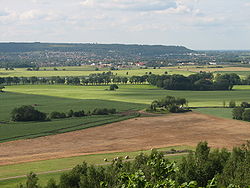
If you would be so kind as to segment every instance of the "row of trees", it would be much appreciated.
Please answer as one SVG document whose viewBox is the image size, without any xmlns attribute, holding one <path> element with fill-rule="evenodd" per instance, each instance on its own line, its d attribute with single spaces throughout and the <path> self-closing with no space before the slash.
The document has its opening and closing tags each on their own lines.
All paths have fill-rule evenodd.
<svg viewBox="0 0 250 188">
<path fill-rule="evenodd" d="M 132 161 L 123 162 L 121 158 L 109 165 L 98 167 L 92 165 L 90 166 L 85 162 L 73 168 L 72 170 L 61 175 L 58 184 L 54 179 L 50 179 L 47 184 L 46 188 L 199 188 L 214 188 L 225 187 L 232 188 L 249 187 L 250 183 L 250 143 L 234 148 L 231 153 L 225 149 L 211 149 L 206 142 L 200 142 L 197 146 L 195 152 L 189 153 L 187 157 L 183 157 L 182 161 L 177 164 L 168 160 L 163 153 L 153 150 L 149 156 L 141 153 Z M 27 177 L 26 185 L 19 185 L 19 188 L 38 188 L 38 178 L 35 173 L 30 173 Z"/>
<path fill-rule="evenodd" d="M 235 84 L 236 85 L 241 84 L 241 80 L 239 76 L 238 75 L 233 73 L 231 74 L 222 74 L 224 75 L 218 74 L 215 78 L 212 73 L 200 72 L 202 73 L 193 74 L 189 76 L 177 75 L 179 74 L 171 75 L 151 75 L 147 78 L 149 83 L 158 87 L 170 90 L 199 90 L 203 91 L 210 90 L 231 90 Z"/>
<path fill-rule="evenodd" d="M 109 71 L 110 72 L 106 72 L 95 74 L 91 74 L 85 77 L 84 76 L 80 77 L 33 77 L 0 77 L 0 84 L 6 85 L 19 84 L 59 84 L 82 85 L 99 85 L 104 84 L 106 85 L 111 83 L 120 84 L 125 84 L 129 83 L 134 84 L 139 84 L 148 83 L 155 86 L 166 89 L 171 90 L 202 90 L 200 91 L 209 90 L 231 90 L 234 85 L 246 84 L 250 84 L 250 76 L 245 79 L 246 80 L 241 80 L 239 76 L 235 73 L 227 74 L 218 74 L 214 77 L 212 73 L 203 72 L 187 76 L 179 75 L 180 74 L 170 75 L 166 74 L 162 75 L 147 74 L 142 76 L 123 77 L 121 76 L 113 75 L 113 73 Z"/>
<path fill-rule="evenodd" d="M 86 113 L 85 114 L 84 110 L 76 111 L 71 110 L 67 113 L 54 111 L 55 112 L 52 112 L 48 115 L 45 113 L 35 109 L 33 106 L 29 105 L 23 105 L 23 106 L 16 108 L 13 109 L 11 113 L 11 117 L 12 121 L 48 121 L 51 119 L 57 119 L 75 117 L 80 117 L 94 115 L 105 115 L 114 114 L 116 113 L 116 109 L 98 108 L 94 109 L 91 113 L 91 111 L 89 111 Z"/>
<path fill-rule="evenodd" d="M 165 96 L 167 97 L 158 100 L 154 100 L 151 104 L 149 109 L 147 110 L 152 111 L 157 111 L 159 108 L 162 109 L 166 110 L 172 113 L 175 113 L 187 111 L 183 108 L 185 104 L 187 107 L 188 101 L 184 98 L 176 98 L 172 96 Z"/>
</svg>

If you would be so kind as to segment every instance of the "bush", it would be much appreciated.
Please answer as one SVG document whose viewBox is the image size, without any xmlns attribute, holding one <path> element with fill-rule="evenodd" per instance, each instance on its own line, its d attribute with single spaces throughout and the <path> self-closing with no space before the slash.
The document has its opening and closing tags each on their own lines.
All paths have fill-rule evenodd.
<svg viewBox="0 0 250 188">
<path fill-rule="evenodd" d="M 39 111 L 34 109 L 34 107 L 29 105 L 25 105 L 18 108 L 13 109 L 11 113 L 11 119 L 14 121 L 42 121 L 46 120 L 47 117 L 45 113 Z"/>
<path fill-rule="evenodd" d="M 54 111 L 56 112 L 52 112 L 50 115 L 50 118 L 53 119 L 55 119 L 66 118 L 66 114 L 64 113 L 58 112 Z"/>
<path fill-rule="evenodd" d="M 67 114 L 68 117 L 73 117 L 74 113 L 73 110 L 70 110 Z"/>
<path fill-rule="evenodd" d="M 169 112 L 173 113 L 177 113 L 179 108 L 177 105 L 172 104 L 171 103 L 168 107 Z"/>
<path fill-rule="evenodd" d="M 250 121 L 250 110 L 245 110 L 245 111 L 242 115 L 242 119 L 245 121 Z"/>
<path fill-rule="evenodd" d="M 119 88 L 116 84 L 111 84 L 110 87 L 111 92 L 112 91 Z"/>
<path fill-rule="evenodd" d="M 229 103 L 229 108 L 235 108 L 236 106 L 235 100 L 234 102 L 232 99 Z"/>
<path fill-rule="evenodd" d="M 93 110 L 92 115 L 102 115 L 115 114 L 116 113 L 116 109 L 112 109 L 102 108 L 104 109 L 100 108 L 97 108 Z"/>
<path fill-rule="evenodd" d="M 232 113 L 233 119 L 242 120 L 242 116 L 245 110 L 243 107 L 237 107 L 233 109 Z"/>
<path fill-rule="evenodd" d="M 82 110 L 83 111 L 79 111 L 73 112 L 73 116 L 76 117 L 81 117 L 85 116 L 85 112 Z"/>
<path fill-rule="evenodd" d="M 241 105 L 241 107 L 246 108 L 250 108 L 250 104 L 247 102 L 242 102 Z"/>
</svg>

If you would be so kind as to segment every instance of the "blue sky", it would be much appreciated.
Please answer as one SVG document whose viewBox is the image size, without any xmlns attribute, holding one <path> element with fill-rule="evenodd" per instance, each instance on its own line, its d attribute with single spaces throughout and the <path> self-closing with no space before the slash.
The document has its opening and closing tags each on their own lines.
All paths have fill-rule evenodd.
<svg viewBox="0 0 250 188">
<path fill-rule="evenodd" d="M 59 42 L 124 43 L 176 45 L 183 45 L 192 49 L 250 49 L 250 0 L 0 0 L 0 41 L 21 41 Z"/>
</svg>

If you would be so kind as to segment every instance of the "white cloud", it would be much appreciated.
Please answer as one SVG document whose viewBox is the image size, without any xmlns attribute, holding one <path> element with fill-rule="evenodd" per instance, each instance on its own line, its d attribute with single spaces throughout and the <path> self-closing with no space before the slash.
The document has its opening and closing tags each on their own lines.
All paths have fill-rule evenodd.
<svg viewBox="0 0 250 188">
<path fill-rule="evenodd" d="M 19 15 L 19 19 L 22 20 L 34 20 L 41 19 L 47 16 L 46 15 L 46 14 L 39 10 L 31 10 L 29 11 L 23 12 Z"/>
<path fill-rule="evenodd" d="M 6 10 L 0 10 L 0 17 L 3 16 L 8 16 L 10 13 Z"/>
<path fill-rule="evenodd" d="M 231 35 L 237 36 L 239 42 L 241 38 L 248 39 L 245 44 L 250 44 L 250 36 L 249 30 L 250 24 L 248 20 L 250 16 L 249 8 L 250 4 L 249 0 L 235 1 L 222 0 L 218 1 L 214 0 L 70 0 L 1 0 L 0 15 L 0 26 L 1 30 L 0 37 L 0 41 L 27 40 L 69 42 L 73 41 L 86 42 L 90 42 L 145 43 L 177 44 L 187 45 L 192 48 L 199 48 L 196 46 L 210 44 L 213 38 L 219 31 L 224 34 L 225 39 L 231 40 Z M 198 39 L 198 36 L 204 40 L 202 45 Z M 223 44 L 218 44 L 218 46 L 223 46 Z"/>
<path fill-rule="evenodd" d="M 135 11 L 148 11 L 161 10 L 165 10 L 170 8 L 174 8 L 176 7 L 176 3 L 175 0 L 136 0 L 138 1 L 130 0 L 87 0 L 80 2 L 80 6 L 81 5 L 86 8 L 95 8 L 110 10 L 116 10 Z"/>
</svg>

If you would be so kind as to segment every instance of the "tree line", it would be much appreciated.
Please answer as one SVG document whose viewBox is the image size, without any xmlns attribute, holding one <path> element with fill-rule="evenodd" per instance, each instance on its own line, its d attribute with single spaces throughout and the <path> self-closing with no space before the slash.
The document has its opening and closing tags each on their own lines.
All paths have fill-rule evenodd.
<svg viewBox="0 0 250 188">
<path fill-rule="evenodd" d="M 202 91 L 219 90 L 232 90 L 233 86 L 235 85 L 239 85 L 241 84 L 241 80 L 239 76 L 238 75 L 234 73 L 228 74 L 218 74 L 214 77 L 215 76 L 211 73 L 202 72 L 195 74 L 193 74 L 188 76 L 178 75 L 180 74 L 168 75 L 150 75 L 148 79 L 148 82 L 152 85 L 154 85 L 161 88 L 169 90 L 198 90 Z"/>
<path fill-rule="evenodd" d="M 250 141 L 240 147 L 236 147 L 230 152 L 226 149 L 211 149 L 206 142 L 200 142 L 197 146 L 194 152 L 190 152 L 187 156 L 183 157 L 181 161 L 177 163 L 169 161 L 164 155 L 164 153 L 156 150 L 152 150 L 151 154 L 147 155 L 142 153 L 134 158 L 134 160 L 127 161 L 123 161 L 122 158 L 117 158 L 109 165 L 99 166 L 89 165 L 85 162 L 74 167 L 71 171 L 63 173 L 60 177 L 59 182 L 57 182 L 53 179 L 49 180 L 44 188 L 217 188 L 221 187 L 234 188 L 249 187 L 250 183 Z M 39 184 L 37 175 L 31 172 L 31 173 L 27 175 L 26 185 L 19 185 L 18 188 L 42 188 Z"/>
<path fill-rule="evenodd" d="M 161 88 L 169 90 L 198 90 L 202 91 L 219 90 L 232 90 L 234 85 L 250 84 L 250 76 L 243 80 L 235 73 L 225 74 L 218 74 L 215 76 L 211 73 L 202 72 L 194 74 L 187 76 L 176 74 L 172 75 L 168 75 L 167 72 L 163 75 L 156 75 L 148 73 L 142 76 L 130 76 L 132 77 L 120 76 L 115 75 L 111 71 L 95 74 L 91 74 L 88 76 L 82 76 L 62 77 L 58 76 L 50 77 L 0 77 L 0 85 L 33 84 L 55 84 L 78 85 L 107 85 L 112 83 L 121 84 L 148 84 L 154 85 Z"/>
<path fill-rule="evenodd" d="M 92 111 L 88 111 L 86 114 L 84 110 L 76 111 L 70 110 L 67 113 L 54 111 L 49 114 L 47 114 L 36 109 L 33 106 L 29 105 L 23 105 L 23 106 L 15 108 L 11 111 L 11 120 L 14 121 L 48 121 L 52 119 L 57 119 L 75 117 L 80 117 L 94 115 L 103 115 L 116 114 L 116 109 L 112 108 L 113 109 L 101 108 L 96 108 Z"/>
</svg>

